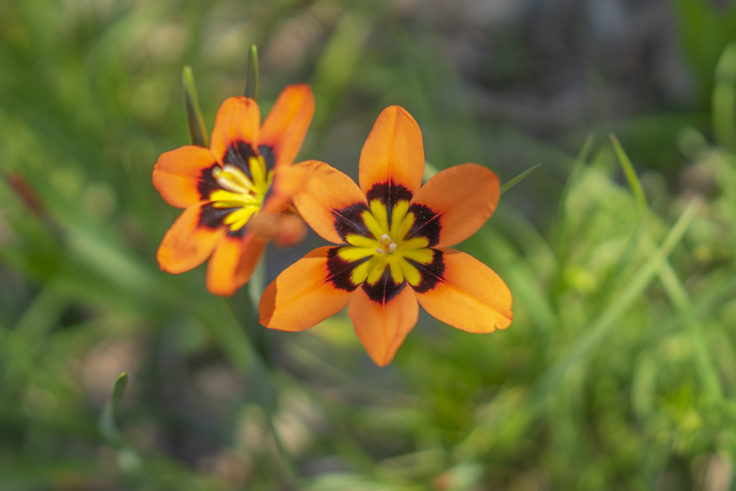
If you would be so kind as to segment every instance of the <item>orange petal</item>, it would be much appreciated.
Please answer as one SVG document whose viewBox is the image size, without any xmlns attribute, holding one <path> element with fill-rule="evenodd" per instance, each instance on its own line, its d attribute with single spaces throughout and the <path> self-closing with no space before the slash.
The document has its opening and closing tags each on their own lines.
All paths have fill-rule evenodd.
<svg viewBox="0 0 736 491">
<path fill-rule="evenodd" d="M 356 333 L 371 359 L 379 366 L 384 366 L 391 362 L 396 352 L 403 342 L 406 336 L 416 324 L 418 316 L 418 307 L 415 292 L 406 285 L 400 293 L 384 304 L 371 300 L 362 288 L 358 288 L 351 299 L 348 308 L 348 312 L 353 324 Z"/>
<path fill-rule="evenodd" d="M 512 300 L 511 293 L 502 279 L 491 269 L 471 256 L 459 251 L 448 249 L 443 251 L 444 271 L 441 278 L 432 289 L 422 293 L 416 292 L 419 303 L 430 314 L 444 323 L 465 331 L 477 333 L 489 333 L 497 329 L 504 329 L 510 325 L 512 320 Z"/>
<path fill-rule="evenodd" d="M 181 208 L 186 208 L 195 203 L 207 198 L 200 190 L 200 185 L 207 184 L 205 180 L 210 174 L 203 175 L 204 171 L 216 164 L 216 160 L 209 149 L 196 146 L 184 146 L 172 151 L 161 154 L 154 168 L 152 179 L 154 185 L 166 202 L 173 206 Z"/>
<path fill-rule="evenodd" d="M 176 220 L 164 237 L 157 253 L 157 259 L 162 270 L 172 273 L 181 273 L 189 270 L 199 265 L 209 257 L 223 233 L 223 229 L 215 229 L 200 225 L 201 202 L 186 209 Z"/>
<path fill-rule="evenodd" d="M 270 238 L 277 246 L 284 247 L 292 247 L 305 239 L 307 231 L 307 228 L 303 220 L 295 214 L 279 214 L 277 221 L 278 227 L 274 235 Z"/>
<path fill-rule="evenodd" d="M 270 213 L 262 211 L 249 220 L 248 225 L 248 230 L 261 240 L 267 243 L 272 242 L 281 247 L 293 247 L 305 238 L 307 230 L 304 221 L 298 216 L 292 213 Z"/>
<path fill-rule="evenodd" d="M 362 149 L 359 166 L 359 180 L 361 189 L 366 193 L 376 184 L 381 184 L 391 181 L 395 184 L 403 186 L 413 193 L 420 187 L 424 169 L 424 155 L 421 131 L 413 117 L 405 110 L 398 106 L 389 106 L 379 115 Z"/>
<path fill-rule="evenodd" d="M 493 213 L 500 197 L 500 187 L 499 180 L 495 173 L 484 167 L 476 164 L 462 164 L 443 170 L 431 178 L 415 195 L 412 203 L 426 206 L 435 213 L 434 218 L 428 218 L 426 223 L 439 219 L 439 241 L 435 246 L 441 248 L 451 246 L 466 239 L 478 230 Z M 417 224 L 419 231 L 421 235 L 421 224 Z M 416 227 L 412 232 L 417 233 Z"/>
<path fill-rule="evenodd" d="M 303 84 L 287 86 L 279 96 L 264 123 L 260 132 L 258 144 L 270 146 L 273 150 L 276 158 L 275 163 L 276 168 L 292 163 L 298 152 L 311 122 L 314 111 L 314 98 L 310 86 Z"/>
<path fill-rule="evenodd" d="M 252 234 L 247 234 L 243 237 L 231 236 L 224 234 L 211 258 L 208 266 L 206 282 L 208 290 L 215 295 L 229 296 L 246 283 L 250 278 L 254 269 L 262 255 L 265 245 Z"/>
<path fill-rule="evenodd" d="M 255 154 L 258 140 L 258 134 L 260 122 L 260 112 L 257 103 L 252 99 L 240 96 L 229 98 L 223 102 L 218 111 L 211 139 L 211 151 L 221 164 L 228 162 L 242 166 L 248 163 L 241 161 Z M 232 155 L 225 158 L 229 150 Z M 233 156 L 232 147 L 237 155 Z"/>
<path fill-rule="evenodd" d="M 306 227 L 300 217 L 282 212 L 290 208 L 293 196 L 305 187 L 305 170 L 298 166 L 283 166 L 274 170 L 274 179 L 270 194 L 259 213 L 253 217 L 248 223 L 249 230 L 263 241 L 273 241 L 280 245 L 288 246 L 294 245 L 302 240 L 306 234 Z"/>
<path fill-rule="evenodd" d="M 274 177 L 270 195 L 263 206 L 263 210 L 274 213 L 285 210 L 290 207 L 294 195 L 301 191 L 306 185 L 306 173 L 304 167 L 298 166 L 284 166 L 274 170 Z"/>
<path fill-rule="evenodd" d="M 336 288 L 328 279 L 327 254 L 331 246 L 315 249 L 287 268 L 267 287 L 262 296 L 259 307 L 260 313 L 260 321 L 265 327 L 286 331 L 300 331 L 313 326 L 338 312 L 347 305 L 351 292 Z"/>
<path fill-rule="evenodd" d="M 303 187 L 294 197 L 294 203 L 302 217 L 312 229 L 325 239 L 334 243 L 344 243 L 336 228 L 336 220 L 340 218 L 339 211 L 356 204 L 366 205 L 365 196 L 351 178 L 326 163 L 312 160 L 298 164 L 293 169 L 304 171 Z"/>
</svg>

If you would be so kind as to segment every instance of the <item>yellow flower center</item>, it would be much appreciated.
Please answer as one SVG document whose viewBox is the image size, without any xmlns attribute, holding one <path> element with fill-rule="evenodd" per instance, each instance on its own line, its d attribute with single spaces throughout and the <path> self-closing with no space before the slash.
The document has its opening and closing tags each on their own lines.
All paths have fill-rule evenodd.
<svg viewBox="0 0 736 491">
<path fill-rule="evenodd" d="M 351 282 L 356 285 L 366 282 L 373 286 L 383 275 L 387 267 L 394 283 L 401 284 L 405 280 L 414 287 L 421 282 L 420 272 L 413 263 L 428 264 L 433 260 L 433 250 L 428 248 L 429 240 L 424 237 L 406 238 L 415 221 L 415 216 L 409 209 L 409 202 L 404 200 L 398 202 L 393 208 L 389 218 L 386 206 L 379 200 L 372 200 L 369 204 L 369 210 L 363 211 L 361 217 L 370 235 L 349 234 L 344 238 L 349 245 L 339 249 L 338 256 L 349 262 L 364 260 L 352 270 Z"/>
<path fill-rule="evenodd" d="M 267 171 L 265 160 L 260 156 L 249 158 L 250 178 L 241 169 L 231 164 L 226 164 L 221 167 L 215 167 L 212 171 L 213 176 L 221 188 L 211 193 L 210 199 L 214 208 L 230 208 L 234 209 L 223 219 L 223 224 L 229 227 L 232 232 L 243 228 L 253 215 L 260 211 L 267 193 L 273 180 L 273 171 Z"/>
</svg>

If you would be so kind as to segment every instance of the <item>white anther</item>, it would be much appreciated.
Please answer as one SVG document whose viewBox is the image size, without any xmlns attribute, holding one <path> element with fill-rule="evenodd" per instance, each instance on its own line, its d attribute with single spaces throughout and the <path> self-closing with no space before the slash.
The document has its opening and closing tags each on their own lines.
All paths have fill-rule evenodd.
<svg viewBox="0 0 736 491">
<path fill-rule="evenodd" d="M 377 249 L 376 247 L 376 252 L 379 254 L 384 254 L 385 252 L 385 251 L 382 247 L 378 247 Z"/>
<path fill-rule="evenodd" d="M 397 248 L 397 244 L 393 242 L 392 241 L 389 245 L 389 250 L 392 254 Z"/>
<path fill-rule="evenodd" d="M 390 241 L 390 236 L 386 233 L 385 233 L 381 235 L 380 239 L 382 242 L 386 242 Z"/>
</svg>

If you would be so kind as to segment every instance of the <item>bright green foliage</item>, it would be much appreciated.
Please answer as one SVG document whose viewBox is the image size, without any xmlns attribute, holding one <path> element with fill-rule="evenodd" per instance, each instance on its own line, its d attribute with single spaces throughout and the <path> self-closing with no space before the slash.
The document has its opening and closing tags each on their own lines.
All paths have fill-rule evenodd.
<svg viewBox="0 0 736 491">
<path fill-rule="evenodd" d="M 621 145 L 604 130 L 550 145 L 525 136 L 520 129 L 477 120 L 462 80 L 427 28 L 403 31 L 403 20 L 372 2 L 304 2 L 281 0 L 256 8 L 249 2 L 59 2 L 28 0 L 0 5 L 0 381 L 0 489 L 384 489 L 411 490 L 434 489 L 726 489 L 735 480 L 736 440 L 736 154 L 734 148 L 733 45 L 723 52 L 730 36 L 717 17 L 697 9 L 705 0 L 677 0 L 686 52 L 696 60 L 696 76 L 707 83 L 715 105 L 710 114 L 653 114 L 676 131 L 664 131 L 633 121 L 621 121 Z M 227 96 L 242 94 L 250 43 L 260 47 L 259 102 L 267 108 L 285 84 L 302 80 L 313 84 L 318 111 L 300 156 L 325 158 L 354 176 L 360 147 L 380 109 L 395 102 L 406 106 L 419 121 L 436 170 L 460 161 L 477 161 L 497 171 L 504 182 L 537 163 L 543 164 L 504 193 L 496 214 L 478 234 L 459 246 L 492 267 L 507 281 L 514 295 L 514 322 L 508 330 L 486 336 L 452 330 L 424 316 L 388 368 L 372 366 L 343 314 L 299 335 L 268 331 L 256 324 L 246 288 L 227 301 L 206 293 L 202 269 L 176 277 L 157 270 L 155 248 L 178 212 L 162 202 L 151 183 L 151 171 L 159 153 L 190 143 L 179 77 L 185 64 L 193 68 L 204 118 L 193 126 L 212 128 L 215 110 Z M 638 156 L 660 152 L 662 139 L 680 160 L 657 172 Z M 293 251 L 272 250 L 265 274 L 270 278 L 313 244 Z M 624 135 L 634 132 L 637 144 L 630 148 Z M 560 148 L 583 148 L 578 158 Z M 733 19 L 733 7 L 722 15 L 724 24 Z M 251 290 L 263 289 L 257 274 Z M 697 34 L 715 25 L 709 38 Z M 518 168 L 505 163 L 513 153 Z"/>
</svg>

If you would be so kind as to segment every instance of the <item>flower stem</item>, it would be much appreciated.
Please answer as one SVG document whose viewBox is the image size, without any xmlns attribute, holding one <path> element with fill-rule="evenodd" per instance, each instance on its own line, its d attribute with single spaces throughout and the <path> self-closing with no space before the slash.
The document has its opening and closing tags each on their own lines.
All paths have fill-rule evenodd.
<svg viewBox="0 0 736 491">
<path fill-rule="evenodd" d="M 258 96 L 259 67 L 258 58 L 258 53 L 256 45 L 254 44 L 250 46 L 247 69 L 247 75 L 244 93 L 246 97 L 256 100 Z"/>
<path fill-rule="evenodd" d="M 185 66 L 182 71 L 182 82 L 184 94 L 185 106 L 191 142 L 194 145 L 208 147 L 208 135 L 202 114 L 192 70 L 190 66 Z"/>
</svg>

